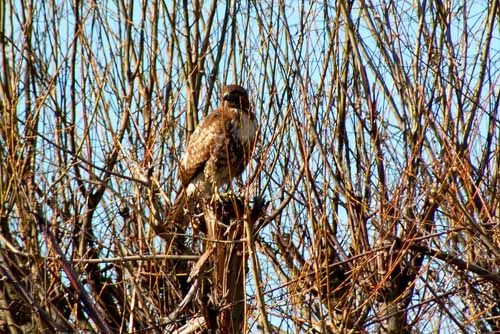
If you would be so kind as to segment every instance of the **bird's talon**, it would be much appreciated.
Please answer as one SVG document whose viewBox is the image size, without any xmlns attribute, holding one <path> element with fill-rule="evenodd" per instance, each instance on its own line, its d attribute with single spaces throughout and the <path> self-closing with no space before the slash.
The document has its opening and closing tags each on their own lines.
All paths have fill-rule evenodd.
<svg viewBox="0 0 500 334">
<path fill-rule="evenodd" d="M 211 200 L 211 204 L 222 203 L 223 201 L 219 193 L 220 192 L 215 191 L 213 195 L 212 196 Z"/>
</svg>

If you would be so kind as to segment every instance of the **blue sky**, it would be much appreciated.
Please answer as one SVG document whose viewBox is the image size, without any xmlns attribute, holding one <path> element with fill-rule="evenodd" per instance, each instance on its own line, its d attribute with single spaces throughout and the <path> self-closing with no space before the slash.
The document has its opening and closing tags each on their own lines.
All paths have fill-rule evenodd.
<svg viewBox="0 0 500 334">
<path fill-rule="evenodd" d="M 305 2 L 302 11 L 296 2 L 284 3 L 284 14 L 276 7 L 267 11 L 268 16 L 258 18 L 255 8 L 269 6 L 265 1 L 255 1 L 241 6 L 236 22 L 240 31 L 247 31 L 246 38 L 239 37 L 234 55 L 224 51 L 219 71 L 215 74 L 220 83 L 234 81 L 236 77 L 248 87 L 253 97 L 262 97 L 256 109 L 262 124 L 261 154 L 269 148 L 267 159 L 277 156 L 292 158 L 288 170 L 266 166 L 256 188 L 266 194 L 276 207 L 295 181 L 302 161 L 298 150 L 286 150 L 279 146 L 280 142 L 296 145 L 305 136 L 312 145 L 308 126 L 315 111 L 321 122 L 316 123 L 323 146 L 333 151 L 338 100 L 328 105 L 330 94 L 336 91 L 334 76 L 343 74 L 343 53 L 329 64 L 325 59 L 329 36 L 324 32 L 334 26 L 325 20 L 321 2 Z M 111 129 L 116 132 L 123 109 L 128 87 L 122 86 L 123 72 L 119 59 L 124 57 L 124 25 L 114 1 L 97 2 L 98 10 L 92 10 L 90 1 L 83 9 L 84 31 L 90 44 L 85 46 L 79 40 L 77 65 L 76 130 L 82 140 L 80 154 L 100 167 L 104 164 L 104 157 L 112 145 Z M 457 8 L 457 15 L 449 18 L 451 23 L 448 36 L 455 48 L 449 57 L 437 65 L 427 63 L 433 59 L 423 52 L 421 58 L 415 59 L 416 40 L 420 30 L 414 1 L 398 2 L 397 12 L 384 13 L 379 5 L 379 19 L 389 17 L 394 33 L 392 41 L 405 74 L 416 90 L 421 85 L 425 96 L 437 95 L 429 111 L 441 122 L 445 118 L 437 93 L 431 90 L 432 82 L 423 78 L 426 72 L 448 74 L 452 65 L 464 76 L 455 82 L 443 74 L 443 86 L 450 90 L 454 84 L 466 84 L 463 96 L 448 94 L 451 118 L 467 120 L 468 114 L 458 112 L 459 100 L 463 103 L 465 112 L 471 108 L 471 98 L 479 76 L 476 56 L 481 50 L 485 32 L 486 10 L 484 1 L 466 4 L 467 23 L 459 16 L 461 3 L 446 3 Z M 50 74 L 46 78 L 55 78 L 56 86 L 48 88 L 53 82 L 46 80 L 42 85 L 48 93 L 37 92 L 43 103 L 36 111 L 42 116 L 39 132 L 52 141 L 60 129 L 53 116 L 58 112 L 68 112 L 71 107 L 69 78 L 67 70 L 71 57 L 75 20 L 69 2 L 59 3 L 60 12 L 54 16 L 43 10 L 44 2 L 37 3 L 36 33 L 33 42 L 37 56 L 41 59 L 39 66 Z M 355 23 L 360 22 L 359 31 L 366 53 L 362 53 L 372 94 L 377 101 L 388 149 L 392 148 L 385 157 L 391 183 L 397 185 L 403 169 L 400 158 L 408 153 L 404 139 L 405 130 L 399 122 L 398 115 L 411 114 L 384 60 L 375 35 L 370 29 L 360 6 L 356 3 L 352 15 Z M 488 73 L 478 100 L 483 114 L 475 123 L 477 134 L 469 145 L 479 159 L 487 132 L 487 121 L 495 106 L 492 94 L 498 95 L 500 58 L 499 29 L 496 25 L 489 55 Z M 95 219 L 104 245 L 111 242 L 110 222 L 117 222 L 118 193 L 136 195 L 133 183 L 115 179 Z M 166 86 L 167 54 L 170 29 L 165 10 L 160 10 L 159 53 L 156 70 L 157 82 L 153 105 L 159 118 L 155 124 L 160 127 L 162 96 Z M 182 68 L 186 55 L 177 51 L 173 60 L 173 76 L 180 79 L 174 82 L 174 98 L 171 102 L 175 117 L 180 115 L 178 127 L 182 129 L 186 89 Z M 180 130 L 171 141 L 158 142 L 154 153 L 163 158 L 156 161 L 163 182 L 175 180 L 175 171 L 161 169 L 165 161 L 180 154 L 182 140 Z M 44 184 L 57 187 L 59 179 L 53 164 L 59 159 L 52 143 L 40 139 L 41 160 L 39 166 Z M 140 160 L 145 152 L 133 146 L 142 135 L 141 113 L 145 102 L 137 97 L 138 87 L 135 83 L 134 100 L 130 111 L 138 121 L 136 131 L 124 141 L 123 154 Z M 149 22 L 144 27 L 146 34 L 141 37 L 141 10 L 139 2 L 133 2 L 136 6 L 132 20 L 134 43 L 145 37 L 146 45 L 139 71 L 146 78 L 151 66 L 148 48 L 151 44 Z M 317 173 L 316 181 L 324 186 L 325 196 L 330 197 L 338 190 L 327 172 L 323 158 L 316 151 L 309 161 L 310 170 Z M 366 117 L 366 106 L 360 105 L 348 112 L 350 142 L 355 142 L 360 118 Z M 215 18 L 214 32 L 210 39 L 210 46 L 215 49 L 220 36 L 218 30 L 225 15 L 222 2 Z M 298 206 L 287 209 L 282 228 L 299 238 L 293 217 Z M 339 239 L 347 244 L 350 239 L 345 217 L 341 216 Z M 12 34 L 16 39 L 16 48 L 21 48 L 22 30 L 17 22 Z M 209 100 L 204 98 L 207 92 L 203 90 L 200 106 L 217 104 L 214 92 Z M 286 126 L 285 134 L 274 142 L 270 141 L 279 125 Z M 90 120 L 91 135 L 86 137 L 84 119 Z M 179 146 L 173 157 L 165 153 L 173 144 Z M 25 62 L 18 53 L 13 62 L 24 68 Z M 343 47 L 346 37 L 342 29 L 338 46 Z M 328 67 L 325 78 L 319 77 L 325 63 Z M 363 180 L 357 180 L 358 192 L 366 185 Z M 214 71 L 209 60 L 206 69 L 207 75 Z M 24 103 L 18 103 L 19 114 L 23 115 Z M 268 237 L 273 226 L 261 233 Z M 298 196 L 306 192 L 302 182 Z M 26 90 L 19 79 L 18 91 Z M 307 214 L 300 212 L 297 217 L 307 219 Z M 90 158 L 86 149 L 95 148 Z M 125 162 L 120 172 L 128 173 Z M 102 83 L 102 95 L 95 89 Z M 235 59 L 236 73 L 233 69 L 231 59 Z M 275 68 L 277 73 L 271 79 L 270 74 Z M 383 94 L 383 85 L 387 88 L 388 95 Z M 449 228 L 444 218 L 442 228 Z M 329 15 L 334 18 L 333 4 Z M 394 53 L 387 56 L 394 62 Z M 183 27 L 179 24 L 178 30 L 181 35 Z M 96 63 L 88 67 L 89 59 Z M 373 226 L 373 238 L 378 237 Z M 326 211 L 331 213 L 334 208 L 328 207 Z M 12 14 L 13 22 L 19 18 Z M 92 178 L 83 171 L 86 179 Z M 23 92 L 21 101 L 27 98 Z M 357 161 L 351 161 L 353 169 Z M 270 280 L 268 288 L 274 287 Z M 395 104 L 390 104 L 389 95 Z M 247 61 L 241 63 L 243 55 Z"/>
</svg>

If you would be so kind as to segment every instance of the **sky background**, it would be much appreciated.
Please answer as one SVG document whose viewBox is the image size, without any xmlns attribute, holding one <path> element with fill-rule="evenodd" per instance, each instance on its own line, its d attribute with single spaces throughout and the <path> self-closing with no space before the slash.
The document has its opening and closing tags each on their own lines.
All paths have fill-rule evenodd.
<svg viewBox="0 0 500 334">
<path fill-rule="evenodd" d="M 334 197 L 347 202 L 338 180 L 331 175 L 338 139 L 340 77 L 347 76 L 347 99 L 346 132 L 350 155 L 346 168 L 352 170 L 353 192 L 361 195 L 369 188 L 378 188 L 355 173 L 362 168 L 376 176 L 376 149 L 370 143 L 369 129 L 363 127 L 370 115 L 365 92 L 374 101 L 384 143 L 384 158 L 391 195 L 395 195 L 412 152 L 408 148 L 407 138 L 418 126 L 425 126 L 408 100 L 417 90 L 430 102 L 424 106 L 427 118 L 442 124 L 441 137 L 428 134 L 429 150 L 422 154 L 422 164 L 432 164 L 436 155 L 446 152 L 453 135 L 461 139 L 468 117 L 474 117 L 471 140 L 466 142 L 474 164 L 480 164 L 492 117 L 496 111 L 500 72 L 500 32 L 495 24 L 487 59 L 486 73 L 479 96 L 474 96 L 481 73 L 479 65 L 487 31 L 487 1 L 443 3 L 454 10 L 442 20 L 449 20 L 449 30 L 433 43 L 444 46 L 442 50 L 433 50 L 422 35 L 429 34 L 436 10 L 418 17 L 418 2 L 402 1 L 387 7 L 384 3 L 354 4 L 351 17 L 360 41 L 358 48 L 370 87 L 358 90 L 359 72 L 354 73 L 355 61 L 345 49 L 348 38 L 343 22 L 336 26 L 337 6 L 316 1 L 293 2 L 245 1 L 229 3 L 232 20 L 227 27 L 239 33 L 225 35 L 220 65 L 216 70 L 214 65 L 226 12 L 225 1 L 217 5 L 200 92 L 199 117 L 217 105 L 220 84 L 236 82 L 248 87 L 261 125 L 261 141 L 249 171 L 250 176 L 260 166 L 259 176 L 250 187 L 252 195 L 262 195 L 270 200 L 270 211 L 280 205 L 298 181 L 298 190 L 289 206 L 259 236 L 270 241 L 276 232 L 289 235 L 306 257 L 313 257 L 313 245 L 303 241 L 303 235 L 311 232 L 312 212 L 329 222 L 338 221 L 338 240 L 347 250 L 352 238 L 346 211 L 342 208 L 336 211 Z M 11 84 L 19 91 L 18 116 L 22 120 L 29 111 L 39 115 L 37 169 L 41 190 L 49 193 L 63 187 L 61 180 L 69 175 L 68 188 L 61 190 L 68 198 L 78 193 L 77 176 L 90 184 L 104 175 L 103 167 L 112 148 L 125 109 L 132 115 L 129 128 L 120 146 L 119 163 L 115 172 L 125 177 L 113 178 L 95 217 L 97 245 L 104 257 L 114 253 L 115 237 L 125 244 L 128 236 L 117 212 L 124 202 L 136 207 L 142 204 L 137 185 L 126 177 L 138 178 L 131 167 L 135 164 L 153 170 L 165 192 L 165 204 L 174 197 L 178 186 L 175 163 L 182 153 L 185 140 L 187 85 L 184 19 L 181 9 L 172 23 L 174 1 L 161 3 L 158 9 L 158 54 L 151 55 L 153 4 L 135 2 L 131 18 L 131 45 L 129 54 L 125 42 L 127 21 L 117 3 L 112 1 L 86 2 L 79 13 L 81 28 L 75 35 L 76 14 L 67 0 L 54 5 L 44 2 L 35 2 L 32 40 L 36 82 L 28 87 L 23 80 L 30 53 L 23 48 L 23 10 L 18 6 L 8 17 L 5 34 L 10 37 L 11 64 L 23 69 Z M 79 139 L 76 148 L 78 159 L 88 164 L 80 176 L 74 175 L 73 161 L 66 161 L 67 170 L 61 172 L 61 133 L 73 127 Z M 265 267 L 264 290 L 271 309 L 286 308 L 289 296 L 271 265 Z M 299 170 L 305 163 L 322 196 L 333 200 L 307 206 L 311 190 Z M 145 128 L 145 107 L 150 106 L 156 136 L 149 147 Z M 413 195 L 415 211 L 423 206 L 429 190 L 424 183 Z M 147 82 L 154 73 L 154 87 L 150 101 L 145 101 L 140 81 Z M 381 234 L 375 216 L 368 225 L 370 240 L 374 245 Z M 446 232 L 451 228 L 445 215 L 436 220 L 436 232 Z M 211 3 L 203 2 L 201 22 L 207 23 Z M 379 21 L 388 29 L 383 32 L 376 32 L 369 26 Z M 354 157 L 364 155 L 372 159 L 364 168 Z M 360 135 L 364 138 L 366 152 L 356 152 Z M 434 245 L 448 245 L 448 234 L 443 234 Z M 390 43 L 380 45 L 377 33 L 389 36 Z M 429 261 L 427 265 L 444 277 L 437 262 Z M 413 305 L 429 297 L 422 288 Z M 454 289 L 457 281 L 449 280 L 440 289 Z M 301 152 L 315 147 L 311 156 L 306 162 Z M 422 332 L 432 332 L 433 320 L 422 326 Z M 206 91 L 211 77 L 216 77 L 216 88 Z M 68 240 L 74 221 L 65 223 Z M 447 129 L 448 119 L 455 120 L 456 129 Z M 399 64 L 402 72 L 394 74 L 391 64 Z M 193 13 L 188 12 L 190 27 L 194 30 Z M 75 211 L 75 215 L 84 213 L 83 202 Z M 444 58 L 434 64 L 436 57 L 444 50 Z M 270 317 L 277 326 L 282 315 Z M 495 134 L 492 147 L 498 147 L 499 137 Z M 33 110 L 25 110 L 28 100 L 34 104 Z M 136 77 L 129 81 L 130 69 L 134 70 Z M 455 299 L 457 309 L 463 309 L 460 300 Z M 477 103 L 479 112 L 468 113 Z M 74 81 L 70 69 L 74 57 Z M 249 296 L 255 285 L 249 280 Z M 165 246 L 157 241 L 158 252 Z M 459 78 L 450 75 L 456 68 Z M 496 159 L 489 161 L 493 171 Z M 404 88 L 397 80 L 410 84 Z M 50 216 L 51 209 L 48 205 L 45 212 Z M 456 329 L 450 321 L 450 333 Z M 461 85 L 461 95 L 454 89 Z M 268 261 L 261 253 L 261 263 Z M 379 202 L 372 201 L 374 211 Z M 371 17 L 363 8 L 369 7 Z M 18 128 L 25 130 L 21 121 Z"/>
</svg>

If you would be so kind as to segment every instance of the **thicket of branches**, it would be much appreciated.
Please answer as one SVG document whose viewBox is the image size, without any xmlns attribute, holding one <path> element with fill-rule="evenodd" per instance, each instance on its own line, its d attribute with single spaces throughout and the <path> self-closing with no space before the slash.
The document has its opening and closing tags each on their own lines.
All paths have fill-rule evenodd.
<svg viewBox="0 0 500 334">
<path fill-rule="evenodd" d="M 500 83 L 499 2 L 383 1 L 295 2 L 271 1 L 146 1 L 53 2 L 27 0 L 0 2 L 0 333 L 100 332 L 119 333 L 203 332 L 203 304 L 209 299 L 223 311 L 238 307 L 242 332 L 303 333 L 460 333 L 500 331 L 500 176 Z M 233 82 L 247 87 L 260 123 L 260 140 L 245 174 L 234 187 L 248 209 L 261 197 L 267 205 L 254 221 L 254 229 L 240 230 L 229 238 L 233 253 L 243 262 L 244 284 L 232 300 L 186 281 L 200 253 L 192 226 L 181 232 L 188 252 L 157 236 L 153 227 L 161 224 L 179 187 L 176 168 L 187 138 L 201 118 L 219 103 L 220 85 Z M 199 275 L 210 275 L 211 266 L 202 266 Z M 190 255 L 170 259 L 163 255 Z M 223 333 L 241 330 L 220 328 Z M 239 223 L 249 223 L 247 215 Z"/>
</svg>

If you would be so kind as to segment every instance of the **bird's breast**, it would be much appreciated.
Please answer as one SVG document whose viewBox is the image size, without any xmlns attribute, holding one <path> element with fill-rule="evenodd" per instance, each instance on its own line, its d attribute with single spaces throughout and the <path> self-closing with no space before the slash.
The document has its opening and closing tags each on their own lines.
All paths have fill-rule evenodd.
<svg viewBox="0 0 500 334">
<path fill-rule="evenodd" d="M 239 117 L 235 121 L 232 128 L 233 136 L 239 140 L 245 145 L 251 144 L 254 142 L 258 124 L 254 116 L 248 113 L 244 112 L 240 112 Z"/>
</svg>

